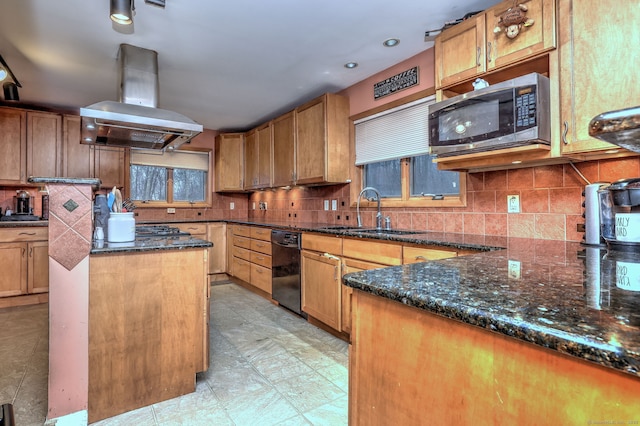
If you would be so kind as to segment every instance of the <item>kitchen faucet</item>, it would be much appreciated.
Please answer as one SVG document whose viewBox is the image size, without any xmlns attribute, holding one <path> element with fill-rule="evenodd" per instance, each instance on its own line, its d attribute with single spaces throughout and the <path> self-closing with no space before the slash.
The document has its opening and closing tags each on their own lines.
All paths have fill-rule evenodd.
<svg viewBox="0 0 640 426">
<path fill-rule="evenodd" d="M 361 199 L 364 193 L 368 191 L 372 191 L 376 194 L 377 198 L 377 206 L 376 225 L 376 229 L 381 230 L 382 226 L 383 217 L 381 213 L 381 197 L 379 192 L 376 188 L 372 187 L 364 187 L 361 191 L 358 197 L 357 202 L 357 224 L 359 228 L 362 227 L 362 224 L 360 212 L 360 205 Z M 374 199 L 370 198 L 369 201 L 371 201 Z"/>
</svg>

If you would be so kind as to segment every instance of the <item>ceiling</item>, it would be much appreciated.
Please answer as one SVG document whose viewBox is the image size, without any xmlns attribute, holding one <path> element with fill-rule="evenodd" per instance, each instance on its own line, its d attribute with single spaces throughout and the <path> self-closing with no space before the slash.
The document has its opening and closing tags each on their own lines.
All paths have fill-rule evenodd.
<svg viewBox="0 0 640 426">
<path fill-rule="evenodd" d="M 19 93 L 21 102 L 72 107 L 79 107 L 105 100 L 118 100 L 117 79 L 117 53 L 121 42 L 158 51 L 160 92 L 159 107 L 186 115 L 210 129 L 229 131 L 243 131 L 290 110 L 296 106 L 323 93 L 339 91 L 431 47 L 433 43 L 424 41 L 424 31 L 442 28 L 445 22 L 460 18 L 469 12 L 482 10 L 494 4 L 496 0 L 450 0 L 446 1 L 412 0 L 239 0 L 222 2 L 213 0 L 167 0 L 165 9 L 136 0 L 134 24 L 125 28 L 109 20 L 110 0 L 1 0 L 0 5 L 0 52 L 21 84 Z M 392 48 L 383 47 L 382 42 L 389 38 L 400 38 L 400 44 Z M 360 64 L 356 69 L 346 69 L 343 65 L 351 60 Z"/>
</svg>

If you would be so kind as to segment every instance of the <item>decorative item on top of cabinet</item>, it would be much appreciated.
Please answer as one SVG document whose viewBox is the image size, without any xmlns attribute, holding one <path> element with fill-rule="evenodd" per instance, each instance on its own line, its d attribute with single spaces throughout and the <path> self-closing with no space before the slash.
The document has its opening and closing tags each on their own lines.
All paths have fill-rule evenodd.
<svg viewBox="0 0 640 426">
<path fill-rule="evenodd" d="M 296 134 L 295 111 L 292 111 L 277 118 L 272 121 L 273 129 L 273 186 L 277 187 L 293 185 L 295 181 L 296 141 Z"/>
<path fill-rule="evenodd" d="M 560 53 L 560 97 L 562 144 L 562 155 L 579 160 L 634 154 L 609 143 L 590 137 L 588 133 L 590 119 L 603 112 L 636 106 L 640 97 L 640 88 L 637 79 L 632 76 L 640 66 L 640 58 L 633 46 L 640 44 L 640 31 L 636 28 L 640 15 L 640 9 L 636 7 L 624 7 L 619 1 L 607 0 L 602 1 L 588 0 L 567 0 L 559 2 L 559 16 L 562 23 L 558 28 Z"/>
<path fill-rule="evenodd" d="M 216 136 L 215 143 L 215 192 L 240 192 L 244 190 L 244 150 L 245 138 L 244 133 L 229 133 Z"/>
<path fill-rule="evenodd" d="M 457 84 L 509 65 L 514 65 L 542 54 L 556 47 L 555 26 L 555 0 L 523 0 L 516 3 L 527 8 L 527 19 L 533 20 L 536 24 L 529 27 L 515 38 L 508 38 L 504 31 L 494 32 L 503 14 L 510 8 L 514 7 L 514 0 L 506 0 L 467 20 L 443 31 L 435 40 L 436 88 L 443 88 Z"/>
<path fill-rule="evenodd" d="M 345 183 L 349 178 L 349 162 L 344 160 L 349 156 L 349 100 L 344 96 L 327 93 L 301 106 L 296 109 L 296 160 L 295 181 L 299 184 L 316 184 Z"/>
</svg>

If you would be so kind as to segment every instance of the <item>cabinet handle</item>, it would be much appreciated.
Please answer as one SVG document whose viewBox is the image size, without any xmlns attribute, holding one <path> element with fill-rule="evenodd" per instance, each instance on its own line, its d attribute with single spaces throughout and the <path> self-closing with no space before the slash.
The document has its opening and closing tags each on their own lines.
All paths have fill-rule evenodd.
<svg viewBox="0 0 640 426">
<path fill-rule="evenodd" d="M 427 260 L 424 256 L 420 255 L 418 256 L 417 257 L 416 255 L 415 260 L 418 260 L 427 261 Z"/>
<path fill-rule="evenodd" d="M 20 232 L 19 235 L 28 235 L 32 236 L 37 234 L 34 232 Z"/>
<path fill-rule="evenodd" d="M 569 126 L 568 121 L 564 121 L 563 124 L 562 140 L 565 145 L 566 145 L 569 143 L 567 139 L 568 129 L 569 131 Z"/>
<path fill-rule="evenodd" d="M 326 258 L 338 261 L 340 261 L 340 258 L 334 255 L 332 255 L 328 253 L 325 253 L 321 255 L 324 256 Z"/>
<path fill-rule="evenodd" d="M 22 248 L 22 257 L 24 258 L 26 253 L 26 249 L 24 248 Z"/>
<path fill-rule="evenodd" d="M 492 44 L 493 43 L 489 42 L 487 44 L 487 54 L 488 62 L 491 62 L 492 59 L 491 58 L 492 54 L 491 49 L 492 51 Z"/>
<path fill-rule="evenodd" d="M 32 258 L 33 256 L 33 247 L 30 247 L 29 250 L 29 257 Z"/>
<path fill-rule="evenodd" d="M 260 274 L 264 273 L 263 272 L 263 271 L 259 269 L 255 269 L 255 273 L 256 272 Z"/>
<path fill-rule="evenodd" d="M 334 266 L 334 281 L 337 281 L 338 279 L 338 265 Z"/>
<path fill-rule="evenodd" d="M 481 48 L 479 45 L 477 48 L 477 66 L 480 67 L 481 65 L 480 61 L 481 59 Z"/>
<path fill-rule="evenodd" d="M 256 256 L 256 259 L 260 261 L 264 260 L 264 257 L 260 256 Z"/>
</svg>

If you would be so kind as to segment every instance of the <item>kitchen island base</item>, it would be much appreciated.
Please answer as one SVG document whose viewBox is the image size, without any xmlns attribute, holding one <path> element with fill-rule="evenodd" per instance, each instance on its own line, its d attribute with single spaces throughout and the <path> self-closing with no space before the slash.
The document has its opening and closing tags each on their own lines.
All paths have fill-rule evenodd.
<svg viewBox="0 0 640 426">
<path fill-rule="evenodd" d="M 549 424 L 596 424 L 600 422 L 614 422 L 606 424 L 638 424 L 640 420 L 640 378 L 483 329 L 446 318 L 381 297 L 354 289 L 353 296 L 353 320 L 349 361 L 349 425 L 422 424 L 473 424 L 478 425 Z"/>
<path fill-rule="evenodd" d="M 133 253 L 110 254 L 90 256 L 89 325 L 89 379 L 88 410 L 90 423 L 128 411 L 195 391 L 196 372 L 208 369 L 208 300 L 209 284 L 207 276 L 207 249 L 184 249 Z"/>
</svg>

